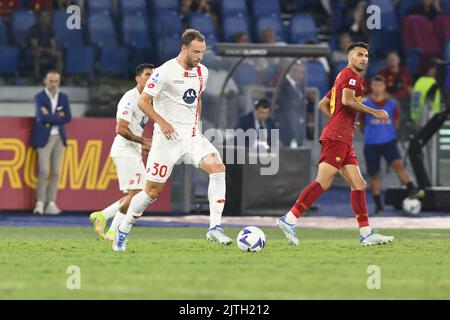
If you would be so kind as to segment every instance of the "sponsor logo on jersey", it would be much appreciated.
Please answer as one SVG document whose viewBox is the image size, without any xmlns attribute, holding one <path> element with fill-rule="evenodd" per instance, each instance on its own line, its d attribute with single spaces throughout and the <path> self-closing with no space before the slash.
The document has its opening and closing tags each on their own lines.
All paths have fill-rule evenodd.
<svg viewBox="0 0 450 320">
<path fill-rule="evenodd" d="M 355 85 L 356 84 L 356 80 L 354 79 L 350 79 L 349 82 L 350 85 Z"/>
<path fill-rule="evenodd" d="M 153 89 L 155 86 L 155 84 L 153 83 L 149 83 L 147 87 L 150 89 Z"/>
<path fill-rule="evenodd" d="M 122 111 L 124 112 L 121 114 L 126 115 L 128 114 L 128 111 L 124 110 L 126 111 Z"/>
<path fill-rule="evenodd" d="M 195 90 L 191 88 L 191 89 L 186 90 L 184 94 L 183 95 L 183 99 L 187 104 L 191 104 L 194 103 L 197 97 L 197 94 Z"/>
<path fill-rule="evenodd" d="M 183 84 L 186 82 L 183 80 L 173 80 L 173 84 Z"/>
<path fill-rule="evenodd" d="M 184 72 L 184 77 L 190 78 L 194 78 L 197 77 L 197 73 L 191 73 L 187 71 Z"/>
</svg>

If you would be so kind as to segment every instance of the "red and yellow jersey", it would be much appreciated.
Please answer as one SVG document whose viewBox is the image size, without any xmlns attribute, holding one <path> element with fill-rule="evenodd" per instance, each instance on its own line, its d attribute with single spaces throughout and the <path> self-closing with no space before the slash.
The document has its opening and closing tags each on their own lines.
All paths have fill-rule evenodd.
<svg viewBox="0 0 450 320">
<path fill-rule="evenodd" d="M 357 114 L 354 110 L 342 104 L 343 89 L 347 88 L 355 90 L 355 95 L 358 100 L 361 101 L 363 97 L 363 83 L 359 74 L 353 71 L 349 67 L 345 67 L 338 75 L 331 90 L 327 94 L 327 96 L 330 100 L 330 105 L 331 117 L 325 128 L 323 130 L 319 141 L 326 140 L 337 140 L 342 141 L 350 145 L 354 134 L 354 124 Z"/>
</svg>

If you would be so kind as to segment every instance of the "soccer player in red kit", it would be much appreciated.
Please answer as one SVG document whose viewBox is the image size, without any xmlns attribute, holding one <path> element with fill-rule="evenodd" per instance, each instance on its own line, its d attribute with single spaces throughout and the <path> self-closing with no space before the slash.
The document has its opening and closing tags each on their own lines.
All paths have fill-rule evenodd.
<svg viewBox="0 0 450 320">
<path fill-rule="evenodd" d="M 368 114 L 386 123 L 389 119 L 387 112 L 381 109 L 372 109 L 361 103 L 363 96 L 363 82 L 361 74 L 368 66 L 368 44 L 361 42 L 351 43 L 348 49 L 348 66 L 339 73 L 332 88 L 319 103 L 320 110 L 329 118 L 329 122 L 323 130 L 320 140 L 322 146 L 317 178 L 303 190 L 295 204 L 287 214 L 278 219 L 278 224 L 290 242 L 295 245 L 299 244 L 296 234 L 296 221 L 324 192 L 330 188 L 335 177 L 338 172 L 351 187 L 351 206 L 357 219 L 360 231 L 360 243 L 365 246 L 388 243 L 393 240 L 393 236 L 386 236 L 373 232 L 369 226 L 367 206 L 365 196 L 366 183 L 361 175 L 356 154 L 352 144 L 356 117 L 358 112 Z"/>
</svg>

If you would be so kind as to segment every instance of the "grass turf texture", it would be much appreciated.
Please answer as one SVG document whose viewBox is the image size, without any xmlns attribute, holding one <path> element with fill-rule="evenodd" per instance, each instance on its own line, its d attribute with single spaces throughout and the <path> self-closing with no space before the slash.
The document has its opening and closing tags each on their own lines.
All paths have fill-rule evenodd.
<svg viewBox="0 0 450 320">
<path fill-rule="evenodd" d="M 229 248 L 205 241 L 205 228 L 133 228 L 126 253 L 117 253 L 112 251 L 110 242 L 96 240 L 90 228 L 2 228 L 0 230 L 0 299 L 7 299 L 450 299 L 450 230 L 383 230 L 384 234 L 396 236 L 395 242 L 389 245 L 369 247 L 359 246 L 357 229 L 343 230 L 299 229 L 301 243 L 299 247 L 288 246 L 286 240 L 278 228 L 263 228 L 267 238 L 266 248 L 260 253 L 241 253 L 234 242 Z M 66 272 L 69 265 L 78 265 L 81 269 L 81 290 L 68 290 L 65 285 L 69 276 Z M 372 274 L 366 271 L 369 265 L 378 265 L 381 271 L 381 289 L 368 290 L 367 281 Z M 235 228 L 226 228 L 227 233 L 234 238 L 241 229 Z"/>
</svg>

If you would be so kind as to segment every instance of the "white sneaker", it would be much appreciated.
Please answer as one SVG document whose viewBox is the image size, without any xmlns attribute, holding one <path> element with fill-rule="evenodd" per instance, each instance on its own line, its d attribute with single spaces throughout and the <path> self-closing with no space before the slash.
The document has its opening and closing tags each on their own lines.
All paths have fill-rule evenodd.
<svg viewBox="0 0 450 320">
<path fill-rule="evenodd" d="M 215 241 L 223 245 L 229 245 L 232 243 L 232 239 L 230 238 L 225 234 L 223 229 L 218 225 L 213 228 L 209 229 L 206 235 L 207 240 L 210 241 Z"/>
<path fill-rule="evenodd" d="M 57 215 L 61 213 L 62 212 L 57 206 L 55 202 L 51 201 L 52 202 L 49 202 L 45 209 L 44 214 L 53 215 Z"/>
<path fill-rule="evenodd" d="M 367 246 L 383 244 L 389 243 L 393 241 L 395 237 L 391 236 L 385 236 L 380 234 L 373 231 L 366 237 L 360 236 L 360 244 L 363 246 Z"/>
<path fill-rule="evenodd" d="M 33 211 L 33 214 L 37 214 L 42 215 L 44 211 L 44 205 L 42 201 L 37 201 L 35 205 L 35 207 Z"/>
</svg>

